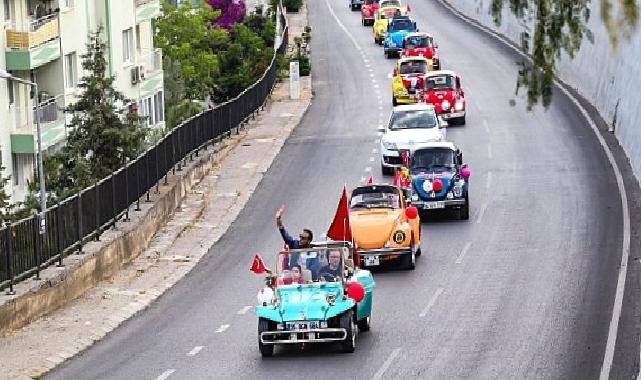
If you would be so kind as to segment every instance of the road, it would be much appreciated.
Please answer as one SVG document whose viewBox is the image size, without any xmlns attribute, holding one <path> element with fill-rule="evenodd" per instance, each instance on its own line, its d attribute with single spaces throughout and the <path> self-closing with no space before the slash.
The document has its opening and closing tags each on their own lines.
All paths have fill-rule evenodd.
<svg viewBox="0 0 641 380">
<path fill-rule="evenodd" d="M 172 378 L 181 379 L 283 378 L 562 379 L 598 379 L 607 338 L 621 253 L 621 212 L 614 175 L 598 142 L 573 104 L 558 92 L 548 110 L 525 111 L 525 99 L 514 95 L 517 56 L 510 50 L 461 21 L 435 1 L 411 2 L 412 12 L 421 30 L 433 33 L 440 46 L 444 67 L 457 70 L 462 76 L 469 108 L 466 127 L 450 127 L 447 136 L 461 147 L 472 170 L 470 221 L 459 221 L 437 216 L 423 222 L 423 256 L 418 259 L 416 270 L 377 273 L 372 331 L 359 335 L 355 354 L 340 354 L 331 346 L 278 350 L 274 359 L 262 360 L 256 346 L 256 316 L 245 307 L 253 304 L 262 279 L 249 275 L 248 268 L 255 252 L 271 253 L 283 246 L 273 220 L 276 207 L 286 203 L 285 224 L 294 234 L 307 225 L 319 235 L 329 226 L 343 183 L 354 186 L 371 172 L 380 179 L 377 127 L 390 113 L 392 60 L 384 60 L 382 48 L 373 43 L 370 28 L 361 27 L 359 13 L 349 11 L 346 0 L 317 0 L 308 2 L 312 35 L 314 102 L 235 223 L 196 268 L 144 313 L 132 319 L 86 352 L 50 374 L 49 379 L 141 379 Z"/>
</svg>

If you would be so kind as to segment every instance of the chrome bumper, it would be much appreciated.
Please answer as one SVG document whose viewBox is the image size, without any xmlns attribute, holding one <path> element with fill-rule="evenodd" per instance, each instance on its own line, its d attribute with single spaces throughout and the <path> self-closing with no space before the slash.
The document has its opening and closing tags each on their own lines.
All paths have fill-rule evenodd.
<svg viewBox="0 0 641 380">
<path fill-rule="evenodd" d="M 456 112 L 452 113 L 448 112 L 442 112 L 440 115 L 443 119 L 448 120 L 448 119 L 457 118 L 465 116 L 465 111 L 459 111 L 461 112 Z"/>
<path fill-rule="evenodd" d="M 360 250 L 356 250 L 360 255 L 377 256 L 383 256 L 393 254 L 411 254 L 411 247 L 403 247 L 401 248 L 384 248 L 378 249 Z"/>
<path fill-rule="evenodd" d="M 460 198 L 458 199 L 451 199 L 441 200 L 427 201 L 421 200 L 415 201 L 411 201 L 411 204 L 416 207 L 420 209 L 421 209 L 423 205 L 428 203 L 435 202 L 443 202 L 445 207 L 444 208 L 455 206 L 464 206 L 466 202 L 464 198 Z"/>
<path fill-rule="evenodd" d="M 282 330 L 261 332 L 259 339 L 262 344 L 289 344 L 313 342 L 316 343 L 342 341 L 346 340 L 347 334 L 346 329 L 342 328 L 324 328 L 322 329 L 292 330 L 288 331 Z M 340 336 L 333 336 L 338 334 Z"/>
</svg>

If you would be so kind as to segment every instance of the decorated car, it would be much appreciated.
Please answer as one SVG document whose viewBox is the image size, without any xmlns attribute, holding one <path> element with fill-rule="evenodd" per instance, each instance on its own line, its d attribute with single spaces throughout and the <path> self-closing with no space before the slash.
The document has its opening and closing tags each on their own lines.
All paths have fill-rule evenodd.
<svg viewBox="0 0 641 380">
<path fill-rule="evenodd" d="M 364 1 L 361 7 L 361 18 L 363 26 L 369 26 L 374 24 L 375 20 L 375 14 L 378 9 L 380 4 L 380 0 L 364 0 Z"/>
<path fill-rule="evenodd" d="M 394 107 L 391 113 L 387 126 L 378 130 L 383 133 L 380 144 L 381 160 L 381 170 L 384 175 L 392 174 L 395 169 L 401 168 L 403 164 L 400 152 L 405 150 L 409 151 L 415 147 L 428 142 L 441 141 L 445 140 L 447 123 L 437 117 L 433 106 L 425 104 L 416 104 L 412 105 L 405 105 Z"/>
<path fill-rule="evenodd" d="M 275 346 L 310 342 L 315 343 L 339 343 L 343 352 L 353 352 L 355 348 L 357 331 L 369 331 L 375 282 L 370 272 L 354 266 L 351 249 L 344 247 L 327 246 L 281 252 L 277 255 L 275 272 L 268 272 L 266 279 L 266 287 L 259 291 L 256 312 L 258 319 L 258 344 L 260 353 L 264 357 L 273 355 Z"/>
<path fill-rule="evenodd" d="M 377 44 L 382 44 L 385 37 L 387 33 L 388 23 L 395 15 L 402 15 L 402 10 L 400 6 L 392 5 L 381 5 L 375 13 L 374 18 L 373 28 L 374 42 Z"/>
<path fill-rule="evenodd" d="M 351 194 L 349 209 L 349 217 L 353 239 L 360 257 L 361 268 L 378 267 L 388 264 L 397 263 L 408 269 L 415 269 L 416 256 L 421 255 L 420 240 L 420 221 L 416 209 L 407 205 L 403 190 L 397 186 L 384 184 L 370 184 L 355 188 Z"/>
<path fill-rule="evenodd" d="M 393 71 L 392 94 L 392 102 L 393 106 L 400 104 L 407 104 L 416 103 L 420 96 L 421 89 L 424 88 L 425 76 L 431 69 L 431 60 L 421 57 L 399 58 Z"/>
<path fill-rule="evenodd" d="M 440 70 L 441 66 L 441 61 L 437 51 L 438 45 L 430 34 L 422 32 L 416 32 L 414 33 L 410 33 L 405 36 L 402 47 L 401 57 L 423 57 L 431 60 L 433 70 Z"/>
<path fill-rule="evenodd" d="M 447 70 L 431 71 L 426 75 L 425 84 L 420 95 L 420 101 L 434 105 L 437 114 L 442 116 L 446 120 L 452 120 L 452 122 L 460 124 L 465 124 L 466 118 L 466 105 L 465 94 L 461 84 L 461 78 L 453 71 Z"/>
<path fill-rule="evenodd" d="M 388 22 L 387 33 L 385 36 L 383 45 L 384 47 L 384 53 L 387 58 L 390 58 L 400 56 L 400 52 L 402 51 L 403 43 L 405 36 L 409 33 L 418 31 L 415 21 L 408 16 L 394 16 L 394 18 Z"/>
<path fill-rule="evenodd" d="M 464 164 L 461 151 L 451 142 L 430 142 L 410 151 L 409 166 L 412 184 L 411 191 L 411 203 L 423 214 L 435 210 L 457 210 L 459 219 L 469 219 L 469 203 L 468 190 L 470 174 L 469 168 Z"/>
</svg>

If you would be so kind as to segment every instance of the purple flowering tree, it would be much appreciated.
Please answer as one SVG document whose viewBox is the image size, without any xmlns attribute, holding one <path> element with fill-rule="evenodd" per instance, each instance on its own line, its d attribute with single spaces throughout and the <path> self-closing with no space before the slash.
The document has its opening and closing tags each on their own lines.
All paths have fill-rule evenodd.
<svg viewBox="0 0 641 380">
<path fill-rule="evenodd" d="M 242 22 L 244 20 L 246 13 L 246 7 L 243 0 L 205 0 L 213 9 L 221 11 L 221 15 L 216 22 L 215 25 L 225 29 L 230 29 L 236 23 Z"/>
</svg>

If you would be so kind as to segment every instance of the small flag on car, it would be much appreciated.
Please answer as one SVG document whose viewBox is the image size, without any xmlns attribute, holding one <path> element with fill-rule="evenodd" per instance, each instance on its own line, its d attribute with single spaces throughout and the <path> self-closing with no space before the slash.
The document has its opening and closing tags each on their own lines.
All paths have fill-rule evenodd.
<svg viewBox="0 0 641 380">
<path fill-rule="evenodd" d="M 368 185 L 374 184 L 373 183 L 373 177 L 371 174 L 366 183 Z"/>
<path fill-rule="evenodd" d="M 262 274 L 267 272 L 265 265 L 263 260 L 259 254 L 256 254 L 253 260 L 250 270 L 256 274 Z"/>
</svg>

